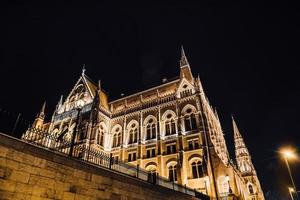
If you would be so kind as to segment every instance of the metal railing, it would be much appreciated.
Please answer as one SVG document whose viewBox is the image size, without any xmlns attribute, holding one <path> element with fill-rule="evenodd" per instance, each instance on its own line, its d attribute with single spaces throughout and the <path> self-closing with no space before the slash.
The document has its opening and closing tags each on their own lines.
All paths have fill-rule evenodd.
<svg viewBox="0 0 300 200">
<path fill-rule="evenodd" d="M 136 166 L 117 159 L 113 158 L 111 154 L 92 148 L 88 141 L 82 141 L 73 143 L 72 145 L 71 140 L 66 137 L 61 138 L 41 130 L 33 128 L 29 128 L 26 132 L 22 137 L 22 140 L 26 142 L 55 152 L 59 152 L 90 163 L 106 168 L 110 170 L 116 171 L 147 182 L 167 188 L 196 197 L 200 199 L 206 199 L 207 196 L 193 189 L 168 180 L 156 173 L 152 173 L 143 169 L 139 167 L 139 165 Z M 70 149 L 73 149 L 73 152 L 70 152 Z"/>
</svg>

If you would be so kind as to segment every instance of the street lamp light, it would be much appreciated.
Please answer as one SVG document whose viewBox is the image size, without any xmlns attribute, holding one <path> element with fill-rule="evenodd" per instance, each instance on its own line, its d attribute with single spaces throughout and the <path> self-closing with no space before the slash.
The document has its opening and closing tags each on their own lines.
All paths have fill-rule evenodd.
<svg viewBox="0 0 300 200">
<path fill-rule="evenodd" d="M 289 193 L 291 197 L 292 200 L 294 200 L 293 195 L 292 193 L 295 192 L 294 188 L 290 187 L 288 187 Z"/>
<path fill-rule="evenodd" d="M 289 190 L 292 200 L 293 200 L 292 192 L 297 191 L 293 178 L 289 164 L 288 160 L 292 160 L 297 158 L 297 156 L 294 149 L 288 148 L 283 148 L 280 152 L 282 155 L 286 164 L 289 174 L 293 187 L 294 188 L 289 188 Z M 298 195 L 296 192 L 296 194 L 298 200 Z"/>
</svg>

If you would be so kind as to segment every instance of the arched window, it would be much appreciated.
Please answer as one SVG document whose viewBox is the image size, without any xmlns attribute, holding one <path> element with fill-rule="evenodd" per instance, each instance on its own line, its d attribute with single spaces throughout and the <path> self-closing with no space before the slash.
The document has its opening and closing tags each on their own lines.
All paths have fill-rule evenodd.
<svg viewBox="0 0 300 200">
<path fill-rule="evenodd" d="M 149 165 L 151 166 L 147 166 L 146 169 L 148 172 L 148 179 L 147 177 L 148 182 L 153 183 L 155 184 L 156 182 L 156 166 L 154 165 Z"/>
<path fill-rule="evenodd" d="M 100 125 L 97 136 L 97 143 L 98 145 L 103 146 L 104 136 L 104 130 L 105 130 L 103 126 L 104 125 Z"/>
<path fill-rule="evenodd" d="M 152 118 L 150 118 L 146 123 L 146 140 L 148 140 L 156 138 L 156 123 L 154 119 Z"/>
<path fill-rule="evenodd" d="M 184 119 L 185 131 L 188 131 L 193 130 L 197 128 L 196 119 L 196 117 L 191 108 L 187 108 L 185 111 L 184 115 Z"/>
<path fill-rule="evenodd" d="M 112 148 L 119 147 L 121 143 L 121 126 L 117 126 L 119 127 L 115 127 L 112 132 L 113 133 Z"/>
<path fill-rule="evenodd" d="M 175 182 L 176 180 L 177 182 L 177 174 L 176 169 L 177 165 L 170 165 L 168 168 L 169 175 L 168 178 L 169 176 L 169 181 Z"/>
<path fill-rule="evenodd" d="M 135 129 L 131 129 L 129 132 L 129 142 L 128 143 L 130 144 L 138 142 L 137 141 L 137 137 L 138 131 L 136 127 Z"/>
<path fill-rule="evenodd" d="M 250 184 L 249 183 L 248 188 L 250 194 L 254 194 L 254 190 L 252 184 Z"/>
<path fill-rule="evenodd" d="M 165 122 L 165 127 L 166 135 L 171 135 L 176 133 L 176 126 L 175 121 L 172 115 L 173 114 L 169 114 L 165 117 L 167 118 Z"/>
<path fill-rule="evenodd" d="M 146 169 L 148 172 L 152 173 L 156 173 L 156 166 L 151 164 L 152 165 L 147 166 Z"/>
<path fill-rule="evenodd" d="M 204 174 L 201 161 L 194 161 L 192 164 L 192 174 L 194 179 L 203 177 Z"/>
<path fill-rule="evenodd" d="M 133 122 L 134 123 L 129 123 L 128 125 L 128 129 L 129 137 L 128 144 L 132 144 L 137 142 L 138 134 L 138 124 Z"/>
</svg>

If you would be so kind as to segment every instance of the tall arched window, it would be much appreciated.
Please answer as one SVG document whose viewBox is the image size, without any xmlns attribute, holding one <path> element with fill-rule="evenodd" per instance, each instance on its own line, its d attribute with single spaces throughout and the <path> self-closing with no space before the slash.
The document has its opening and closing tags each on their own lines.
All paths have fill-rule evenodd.
<svg viewBox="0 0 300 200">
<path fill-rule="evenodd" d="M 186 110 L 184 114 L 184 119 L 185 131 L 188 131 L 193 130 L 197 128 L 196 119 L 196 117 L 191 108 L 190 108 L 186 109 Z"/>
<path fill-rule="evenodd" d="M 156 123 L 154 119 L 152 118 L 150 118 L 146 123 L 146 140 L 148 140 L 156 138 Z"/>
<path fill-rule="evenodd" d="M 201 161 L 194 161 L 192 164 L 192 174 L 194 179 L 203 177 L 204 174 Z"/>
<path fill-rule="evenodd" d="M 98 145 L 103 146 L 104 136 L 104 130 L 105 130 L 103 126 L 104 125 L 100 125 L 97 136 L 97 143 Z"/>
<path fill-rule="evenodd" d="M 173 114 L 169 114 L 166 116 L 165 127 L 166 135 L 171 135 L 176 133 L 176 126 L 175 121 L 172 115 Z"/>
<path fill-rule="evenodd" d="M 176 169 L 177 165 L 170 165 L 168 168 L 169 177 L 168 175 L 169 179 L 169 181 L 175 182 L 176 180 L 177 182 L 177 174 Z"/>
<path fill-rule="evenodd" d="M 132 144 L 137 142 L 138 134 L 138 124 L 136 123 L 132 123 L 130 124 L 129 125 L 129 129 L 128 127 L 129 131 L 128 129 L 129 137 L 128 144 Z"/>
<path fill-rule="evenodd" d="M 113 135 L 112 140 L 112 148 L 119 147 L 121 143 L 121 131 L 122 133 L 121 128 L 121 126 L 118 126 L 114 128 L 112 132 Z"/>
<path fill-rule="evenodd" d="M 148 166 L 147 165 L 146 169 L 148 172 L 148 182 L 153 183 L 155 184 L 156 182 L 156 166 L 152 165 Z"/>
</svg>

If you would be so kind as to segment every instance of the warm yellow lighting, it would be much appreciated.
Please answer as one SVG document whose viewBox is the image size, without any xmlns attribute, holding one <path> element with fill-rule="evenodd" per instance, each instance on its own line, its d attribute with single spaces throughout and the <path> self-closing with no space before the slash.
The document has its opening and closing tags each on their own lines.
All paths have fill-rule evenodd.
<svg viewBox="0 0 300 200">
<path fill-rule="evenodd" d="M 290 187 L 288 188 L 290 192 L 295 192 L 294 188 Z"/>
<path fill-rule="evenodd" d="M 283 156 L 285 159 L 295 159 L 297 157 L 295 152 L 296 151 L 290 148 L 285 148 L 280 151 L 280 152 Z"/>
</svg>

